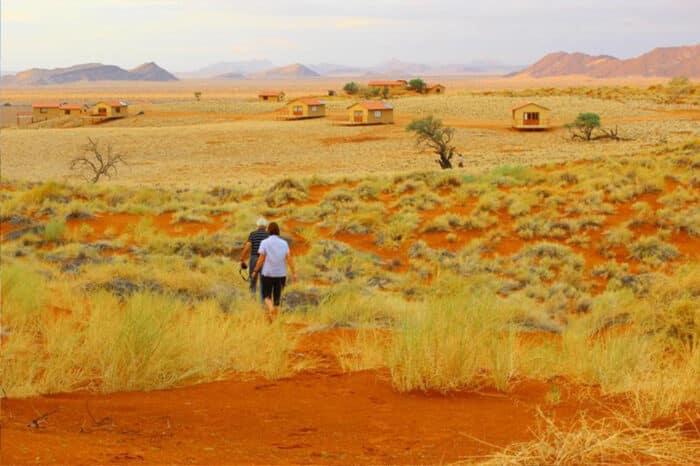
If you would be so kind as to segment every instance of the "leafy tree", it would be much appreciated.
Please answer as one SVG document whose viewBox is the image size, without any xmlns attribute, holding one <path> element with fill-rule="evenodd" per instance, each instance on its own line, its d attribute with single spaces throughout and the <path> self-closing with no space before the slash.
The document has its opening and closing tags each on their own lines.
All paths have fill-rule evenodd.
<svg viewBox="0 0 700 466">
<path fill-rule="evenodd" d="M 195 90 L 194 95 L 197 101 L 200 101 L 201 99 L 202 92 L 200 91 L 196 91 Z"/>
<path fill-rule="evenodd" d="M 390 96 L 390 91 L 389 87 L 385 86 L 382 90 L 382 98 L 384 99 L 388 99 Z"/>
<path fill-rule="evenodd" d="M 566 126 L 571 132 L 572 139 L 579 139 L 589 141 L 592 139 L 593 131 L 601 126 L 601 120 L 599 115 L 594 113 L 580 113 L 573 123 L 567 124 Z"/>
<path fill-rule="evenodd" d="M 416 134 L 416 144 L 424 146 L 434 151 L 438 156 L 437 162 L 442 169 L 453 169 L 452 160 L 455 154 L 458 154 L 452 143 L 454 135 L 454 128 L 444 126 L 441 120 L 430 116 L 422 119 L 417 119 L 413 121 L 407 126 L 406 130 Z"/>
<path fill-rule="evenodd" d="M 352 81 L 347 83 L 346 83 L 343 88 L 343 89 L 347 94 L 352 95 L 359 93 L 360 87 L 356 82 Z"/>
<path fill-rule="evenodd" d="M 417 92 L 422 93 L 426 91 L 427 85 L 423 80 L 419 78 L 416 78 L 409 81 L 408 86 L 407 86 L 409 90 L 413 90 Z"/>
</svg>

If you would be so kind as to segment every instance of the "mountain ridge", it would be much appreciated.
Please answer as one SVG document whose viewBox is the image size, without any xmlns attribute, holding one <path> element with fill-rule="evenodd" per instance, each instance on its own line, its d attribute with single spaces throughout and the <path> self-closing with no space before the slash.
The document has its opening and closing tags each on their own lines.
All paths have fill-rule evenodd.
<svg viewBox="0 0 700 466">
<path fill-rule="evenodd" d="M 100 63 L 87 63 L 64 67 L 50 69 L 42 68 L 33 68 L 19 72 L 11 76 L 3 76 L 3 85 L 39 85 L 62 84 L 83 81 L 170 81 L 178 79 L 166 70 L 160 67 L 154 62 L 148 62 L 129 70 L 113 65 L 107 65 Z"/>
<path fill-rule="evenodd" d="M 669 47 L 658 47 L 636 57 L 627 59 L 621 59 L 607 55 L 594 56 L 579 52 L 570 53 L 561 51 L 548 54 L 536 62 L 524 69 L 513 74 L 514 76 L 547 77 L 582 75 L 598 78 L 629 77 L 633 76 L 656 77 L 673 77 L 677 76 L 700 77 L 700 44 L 687 46 Z"/>
</svg>

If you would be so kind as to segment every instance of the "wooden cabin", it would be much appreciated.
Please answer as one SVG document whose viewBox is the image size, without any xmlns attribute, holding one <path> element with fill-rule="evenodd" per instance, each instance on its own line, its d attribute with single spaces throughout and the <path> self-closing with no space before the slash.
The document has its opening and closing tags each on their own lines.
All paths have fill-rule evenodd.
<svg viewBox="0 0 700 466">
<path fill-rule="evenodd" d="M 299 119 L 318 118 L 325 117 L 326 113 L 326 109 L 325 102 L 319 100 L 315 98 L 301 98 L 290 101 L 287 105 L 287 119 Z"/>
<path fill-rule="evenodd" d="M 537 130 L 548 129 L 550 126 L 550 114 L 551 110 L 541 105 L 532 102 L 528 102 L 514 107 L 511 109 L 512 113 L 512 127 L 521 130 Z"/>
<path fill-rule="evenodd" d="M 58 102 L 43 102 L 39 103 L 32 103 L 32 121 L 37 122 L 60 117 L 62 113 L 60 109 L 61 104 Z"/>
<path fill-rule="evenodd" d="M 109 101 L 111 102 L 100 101 L 91 106 L 90 115 L 94 117 L 113 118 L 120 118 L 128 116 L 128 104 L 123 101 Z"/>
<path fill-rule="evenodd" d="M 389 124 L 393 124 L 393 106 L 383 101 L 367 101 L 356 103 L 347 108 L 349 112 L 349 123 L 356 125 Z"/>
<path fill-rule="evenodd" d="M 62 104 L 59 108 L 62 112 L 64 116 L 81 116 L 84 111 L 84 106 L 76 104 Z"/>
<path fill-rule="evenodd" d="M 407 87 L 408 83 L 406 80 L 377 80 L 375 81 L 371 81 L 368 83 L 368 87 L 373 88 L 378 88 L 382 89 L 386 87 L 391 90 L 404 89 Z"/>
<path fill-rule="evenodd" d="M 433 84 L 427 84 L 425 89 L 425 93 L 428 94 L 444 94 L 446 89 L 444 85 L 437 83 Z"/>
<path fill-rule="evenodd" d="M 66 103 L 51 102 L 49 103 L 32 103 L 32 122 L 37 122 L 67 116 L 80 116 L 83 111 L 83 107 L 79 105 Z"/>
<path fill-rule="evenodd" d="M 284 92 L 280 90 L 264 90 L 259 92 L 258 96 L 258 100 L 264 102 L 279 102 L 283 100 L 285 96 Z"/>
</svg>

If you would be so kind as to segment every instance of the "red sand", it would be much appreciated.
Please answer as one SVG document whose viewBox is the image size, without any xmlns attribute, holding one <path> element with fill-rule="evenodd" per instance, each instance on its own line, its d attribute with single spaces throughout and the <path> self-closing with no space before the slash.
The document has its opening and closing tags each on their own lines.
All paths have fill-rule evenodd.
<svg viewBox="0 0 700 466">
<path fill-rule="evenodd" d="M 559 385 L 562 401 L 556 405 L 547 404 L 545 399 L 550 387 L 544 382 L 521 382 L 511 394 L 490 392 L 443 395 L 421 393 L 401 394 L 392 389 L 387 371 L 367 371 L 349 374 L 341 373 L 329 349 L 340 331 L 311 334 L 303 339 L 298 351 L 321 362 L 315 370 L 274 382 L 242 378 L 169 390 L 101 395 L 77 393 L 2 401 L 2 439 L 0 458 L 2 464 L 100 464 L 117 462 L 186 464 L 363 463 L 441 463 L 488 454 L 513 442 L 531 438 L 530 428 L 536 426 L 538 406 L 561 422 L 569 422 L 582 410 L 587 410 L 593 417 L 605 414 L 599 398 L 573 393 L 569 385 Z M 38 429 L 27 426 L 35 417 L 56 410 Z"/>
<path fill-rule="evenodd" d="M 598 249 L 602 242 L 604 233 L 610 229 L 620 226 L 633 219 L 635 215 L 632 205 L 638 202 L 646 202 L 653 213 L 663 207 L 659 202 L 659 198 L 674 191 L 678 184 L 667 179 L 664 191 L 660 193 L 646 193 L 623 202 L 613 203 L 616 212 L 606 216 L 601 228 L 589 228 L 582 231 L 590 238 L 586 246 L 566 243 L 570 237 L 556 238 L 539 237 L 529 240 L 521 238 L 513 232 L 514 220 L 503 207 L 492 213 L 498 220 L 496 224 L 483 230 L 453 229 L 449 231 L 422 232 L 427 225 L 438 216 L 453 213 L 463 218 L 470 216 L 478 199 L 472 198 L 462 205 L 439 206 L 435 209 L 419 212 L 421 219 L 416 229 L 396 247 L 378 247 L 372 234 L 332 233 L 330 228 L 318 228 L 321 237 L 331 238 L 345 243 L 357 250 L 375 254 L 387 263 L 399 261 L 401 265 L 392 269 L 399 272 L 408 270 L 410 245 L 419 240 L 425 241 L 429 247 L 456 252 L 473 240 L 499 234 L 499 239 L 488 242 L 489 251 L 484 253 L 484 257 L 506 257 L 517 253 L 528 244 L 544 241 L 563 244 L 585 259 L 585 269 L 589 272 L 594 268 L 611 260 L 630 263 L 630 271 L 637 272 L 640 264 L 630 260 L 626 248 L 610 248 L 611 257 L 605 257 Z M 682 256 L 679 261 L 694 261 L 700 259 L 700 238 L 681 231 L 671 233 L 668 242 L 677 247 Z M 633 234 L 632 242 L 644 236 L 655 235 L 663 228 L 650 224 L 642 224 L 629 227 Z M 331 189 L 340 186 L 353 187 L 342 183 L 331 187 L 320 185 L 310 187 L 311 196 L 304 204 L 320 202 Z M 389 213 L 395 213 L 396 209 L 391 207 L 402 197 L 383 193 L 378 197 Z M 600 291 L 604 288 L 606 280 L 594 277 Z M 444 199 L 449 199 L 450 191 L 444 188 L 438 191 Z M 562 206 L 561 211 L 562 218 L 575 218 L 578 216 L 565 214 Z M 519 189 L 527 190 L 532 188 L 503 188 L 504 193 Z M 561 169 L 566 165 L 561 165 L 544 171 L 552 172 Z M 541 211 L 540 207 L 534 206 L 531 215 Z"/>
<path fill-rule="evenodd" d="M 87 238 L 92 241 L 105 238 L 107 231 L 111 230 L 112 236 L 117 237 L 123 234 L 129 234 L 141 221 L 150 220 L 156 230 L 171 236 L 191 236 L 202 232 L 212 234 L 225 228 L 223 216 L 210 217 L 211 223 L 190 222 L 173 222 L 173 213 L 167 213 L 156 215 L 144 215 L 124 213 L 96 213 L 94 218 L 82 219 L 73 219 L 65 222 L 69 231 L 78 231 L 83 224 L 89 225 L 94 231 Z"/>
</svg>

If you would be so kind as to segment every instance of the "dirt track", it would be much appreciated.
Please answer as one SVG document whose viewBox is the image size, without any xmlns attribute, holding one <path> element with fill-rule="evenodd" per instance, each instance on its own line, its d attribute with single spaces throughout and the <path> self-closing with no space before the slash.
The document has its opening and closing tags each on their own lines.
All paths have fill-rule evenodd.
<svg viewBox="0 0 700 466">
<path fill-rule="evenodd" d="M 435 394 L 400 394 L 392 388 L 387 373 L 368 371 L 344 375 L 328 350 L 338 334 L 334 331 L 311 334 L 302 340 L 299 352 L 319 362 L 313 371 L 275 382 L 235 379 L 170 390 L 102 395 L 75 393 L 20 400 L 3 400 L 0 463 L 5 464 L 93 464 L 116 463 L 153 464 L 328 463 L 337 464 L 360 463 L 443 463 L 487 454 L 512 442 L 528 439 L 537 421 L 536 408 L 541 406 L 545 412 L 554 412 L 558 420 L 569 421 L 575 413 L 596 406 L 582 397 L 562 391 L 562 402 L 555 406 L 546 404 L 547 383 L 523 382 L 512 394 L 484 393 L 464 393 L 446 396 Z M 36 416 L 56 410 L 38 429 L 27 426 Z"/>
</svg>

